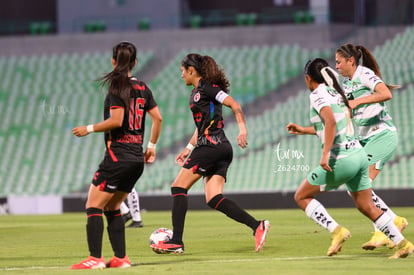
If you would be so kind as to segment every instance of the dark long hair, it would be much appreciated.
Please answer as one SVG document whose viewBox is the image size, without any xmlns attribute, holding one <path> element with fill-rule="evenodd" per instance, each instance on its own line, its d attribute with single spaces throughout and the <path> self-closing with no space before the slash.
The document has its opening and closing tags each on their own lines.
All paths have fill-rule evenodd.
<svg viewBox="0 0 414 275">
<path fill-rule="evenodd" d="M 135 64 L 136 58 L 136 49 L 135 45 L 130 42 L 121 42 L 113 47 L 113 53 L 112 57 L 115 61 L 116 65 L 111 72 L 106 74 L 102 77 L 97 80 L 101 82 L 102 87 L 108 82 L 108 93 L 115 95 L 122 99 L 125 104 L 127 110 L 129 105 L 130 92 L 131 86 L 128 74 L 130 70 L 131 71 Z"/>
<path fill-rule="evenodd" d="M 195 53 L 190 53 L 182 60 L 181 65 L 186 69 L 191 66 L 195 69 L 202 78 L 213 84 L 218 85 L 221 89 L 227 93 L 229 93 L 230 84 L 228 80 L 225 75 L 224 70 L 218 66 L 216 62 L 212 57 L 205 55 L 205 56 Z"/>
<path fill-rule="evenodd" d="M 337 91 L 341 96 L 345 104 L 348 108 L 350 110 L 350 114 L 352 114 L 350 106 L 347 98 L 338 81 L 337 77 L 334 73 L 334 69 L 330 68 L 328 63 L 325 59 L 319 58 L 314 59 L 310 60 L 306 63 L 305 68 L 305 74 L 309 76 L 313 80 L 317 83 L 324 83 Z M 321 72 L 324 71 L 327 73 L 327 77 Z"/>
<path fill-rule="evenodd" d="M 382 78 L 378 64 L 374 57 L 368 49 L 361 45 L 345 44 L 341 46 L 336 50 L 336 53 L 338 53 L 345 58 L 355 57 L 354 58 L 357 66 L 361 61 L 361 65 L 367 67 L 373 71 L 378 76 L 382 79 Z"/>
</svg>

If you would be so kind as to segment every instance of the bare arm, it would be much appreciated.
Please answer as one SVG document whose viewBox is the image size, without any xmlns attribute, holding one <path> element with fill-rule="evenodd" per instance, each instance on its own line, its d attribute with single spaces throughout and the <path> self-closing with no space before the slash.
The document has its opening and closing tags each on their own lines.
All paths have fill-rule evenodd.
<svg viewBox="0 0 414 275">
<path fill-rule="evenodd" d="M 311 135 L 315 135 L 316 133 L 316 132 L 313 126 L 304 127 L 297 124 L 291 123 L 289 123 L 286 128 L 287 128 L 287 130 L 290 134 L 301 135 L 306 135 L 304 134 Z"/>
<path fill-rule="evenodd" d="M 158 107 L 154 107 L 154 108 L 148 111 L 148 113 L 150 116 L 152 120 L 151 134 L 150 137 L 149 142 L 156 144 L 159 138 L 161 132 L 162 124 L 162 117 L 161 115 Z M 144 154 L 144 159 L 146 163 L 151 163 L 155 161 L 156 153 L 155 148 L 148 148 L 148 146 Z"/>
<path fill-rule="evenodd" d="M 350 100 L 349 103 L 351 108 L 353 109 L 360 105 L 365 104 L 370 104 L 375 103 L 384 102 L 391 99 L 392 95 L 388 87 L 384 83 L 380 83 L 375 86 L 375 92 L 371 95 L 364 97 L 359 98 L 354 100 Z"/>
<path fill-rule="evenodd" d="M 121 127 L 122 127 L 124 115 L 124 109 L 122 108 L 115 108 L 110 110 L 110 117 L 103 121 L 93 125 L 93 132 L 104 132 Z M 77 136 L 80 137 L 88 135 L 90 133 L 87 128 L 89 126 L 80 126 L 72 129 L 72 133 Z"/>
<path fill-rule="evenodd" d="M 327 106 L 326 106 L 321 109 L 320 113 L 321 117 L 324 121 L 325 131 L 325 140 L 321 159 L 320 164 L 324 170 L 329 171 L 331 172 L 332 170 L 329 164 L 330 151 L 332 147 L 335 136 L 336 130 L 336 123 L 333 112 L 331 108 Z"/>
<path fill-rule="evenodd" d="M 189 145 L 176 157 L 175 162 L 179 164 L 181 166 L 183 166 L 185 159 L 188 157 L 192 150 L 188 147 L 192 147 L 194 148 L 197 142 L 198 133 L 198 129 L 196 128 L 192 137 L 189 142 Z"/>
<path fill-rule="evenodd" d="M 231 96 L 227 96 L 222 103 L 226 106 L 231 108 L 238 124 L 239 130 L 239 134 L 237 138 L 238 145 L 242 148 L 246 148 L 248 144 L 247 141 L 247 129 L 243 112 L 239 103 L 234 100 Z"/>
</svg>

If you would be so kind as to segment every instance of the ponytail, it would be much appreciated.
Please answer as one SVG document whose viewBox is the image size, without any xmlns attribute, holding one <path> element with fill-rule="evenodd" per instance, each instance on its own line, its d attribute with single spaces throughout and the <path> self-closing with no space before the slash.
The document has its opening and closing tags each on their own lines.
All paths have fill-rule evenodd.
<svg viewBox="0 0 414 275">
<path fill-rule="evenodd" d="M 331 88 L 336 90 L 341 96 L 345 105 L 346 105 L 349 110 L 350 114 L 352 114 L 352 110 L 349 104 L 349 102 L 344 92 L 339 84 L 338 73 L 331 68 L 331 67 L 328 66 L 321 69 L 321 74 L 323 78 L 325 83 Z"/>
<path fill-rule="evenodd" d="M 136 55 L 136 48 L 132 43 L 128 42 L 121 42 L 113 48 L 113 58 L 116 64 L 114 68 L 111 72 L 106 74 L 102 77 L 97 80 L 101 82 L 102 87 L 106 84 L 108 84 L 108 93 L 115 95 L 122 99 L 125 105 L 126 109 L 128 109 L 129 105 L 130 92 L 131 86 L 129 79 L 129 73 L 135 65 Z"/>
<path fill-rule="evenodd" d="M 382 79 L 382 77 L 377 61 L 368 49 L 361 45 L 356 46 L 352 44 L 344 44 L 337 49 L 335 53 L 338 53 L 345 58 L 355 57 L 354 58 L 356 65 L 360 64 L 372 70 L 376 75 Z M 401 87 L 400 85 L 396 85 L 384 84 L 391 90 L 397 89 Z"/>
<path fill-rule="evenodd" d="M 374 73 L 382 79 L 378 64 L 374 57 L 368 49 L 361 45 L 357 45 L 356 47 L 355 45 L 356 50 L 359 52 L 360 60 L 361 64 L 366 67 L 370 68 Z"/>
<path fill-rule="evenodd" d="M 355 63 L 357 65 L 361 64 L 361 65 L 366 67 L 372 70 L 375 74 L 381 78 L 381 74 L 379 68 L 379 67 L 374 57 L 368 49 L 361 45 L 356 46 L 352 44 L 345 44 L 341 46 L 336 50 L 336 53 L 338 53 L 345 58 L 350 59 L 348 58 L 354 57 Z"/>
<path fill-rule="evenodd" d="M 195 69 L 200 76 L 212 84 L 218 85 L 221 89 L 227 93 L 229 93 L 230 84 L 224 72 L 224 70 L 219 67 L 216 62 L 212 57 L 205 55 L 205 56 L 195 53 L 188 54 L 182 61 L 181 65 L 186 69 L 191 66 Z"/>
<path fill-rule="evenodd" d="M 324 83 L 330 87 L 338 92 L 341 96 L 345 104 L 349 110 L 352 115 L 351 109 L 349 105 L 348 99 L 346 98 L 345 94 L 340 85 L 337 72 L 332 69 L 329 65 L 325 59 L 319 58 L 314 59 L 310 60 L 306 63 L 305 68 L 305 74 L 309 76 L 311 79 L 317 83 Z"/>
</svg>

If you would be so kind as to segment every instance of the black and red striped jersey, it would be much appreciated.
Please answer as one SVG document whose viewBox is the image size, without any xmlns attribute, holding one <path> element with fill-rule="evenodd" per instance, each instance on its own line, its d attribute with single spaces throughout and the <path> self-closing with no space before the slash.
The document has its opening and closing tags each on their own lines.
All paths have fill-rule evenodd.
<svg viewBox="0 0 414 275">
<path fill-rule="evenodd" d="M 122 127 L 110 130 L 109 132 L 105 132 L 105 140 L 106 148 L 105 157 L 111 157 L 113 161 L 144 161 L 143 150 L 142 146 L 145 128 L 145 122 L 146 112 L 157 106 L 152 94 L 152 92 L 145 83 L 133 77 L 130 78 L 131 88 L 128 108 L 126 108 L 125 103 L 121 98 L 115 95 L 107 93 L 104 104 L 104 120 L 108 119 L 110 116 L 110 110 L 116 108 L 123 108 L 125 111 Z"/>
<path fill-rule="evenodd" d="M 197 146 L 204 145 L 213 145 L 228 141 L 223 129 L 224 126 L 222 114 L 222 102 L 228 95 L 220 87 L 205 80 L 200 79 L 198 87 L 193 90 L 189 100 L 190 108 L 193 114 L 194 121 L 198 130 L 198 135 Z"/>
</svg>

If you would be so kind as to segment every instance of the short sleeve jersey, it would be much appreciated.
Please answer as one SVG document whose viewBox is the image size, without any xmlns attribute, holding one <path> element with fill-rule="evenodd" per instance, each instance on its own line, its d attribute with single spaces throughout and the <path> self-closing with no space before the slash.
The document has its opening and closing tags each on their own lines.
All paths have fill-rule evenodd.
<svg viewBox="0 0 414 275">
<path fill-rule="evenodd" d="M 331 157 L 337 159 L 343 158 L 347 156 L 352 152 L 354 148 L 362 148 L 358 141 L 356 140 L 352 123 L 342 99 L 338 93 L 324 84 L 320 84 L 310 95 L 310 120 L 316 132 L 316 134 L 321 141 L 323 146 L 325 142 L 325 129 L 324 122 L 320 115 L 322 108 L 327 106 L 331 108 L 336 122 L 336 131 L 334 141 L 330 153 Z"/>
<path fill-rule="evenodd" d="M 384 130 L 388 129 L 392 131 L 397 131 L 384 101 L 379 103 L 365 104 L 356 107 L 353 111 L 353 115 L 357 128 L 359 139 L 364 140 L 375 134 L 382 132 Z M 375 86 L 383 82 L 372 70 L 366 67 L 359 65 L 352 78 L 353 79 L 346 78 L 344 79 L 343 88 L 346 95 L 349 100 L 356 99 L 368 96 L 374 93 Z"/>
<path fill-rule="evenodd" d="M 111 157 L 113 161 L 140 162 L 144 160 L 142 145 L 143 141 L 145 126 L 145 120 L 146 112 L 157 106 L 151 91 L 144 82 L 140 81 L 135 78 L 130 78 L 131 87 L 128 108 L 125 103 L 119 96 L 107 93 L 104 104 L 104 118 L 105 120 L 109 118 L 111 109 L 121 108 L 125 110 L 122 127 L 105 132 L 105 140 L 106 148 L 105 157 Z"/>
<path fill-rule="evenodd" d="M 224 126 L 222 114 L 222 103 L 228 94 L 222 90 L 219 86 L 212 84 L 205 80 L 200 79 L 198 87 L 193 89 L 189 102 L 191 111 L 192 111 L 195 124 L 198 130 L 198 135 L 197 146 L 206 145 L 211 145 L 213 146 L 222 142 L 228 142 L 223 129 Z"/>
</svg>

